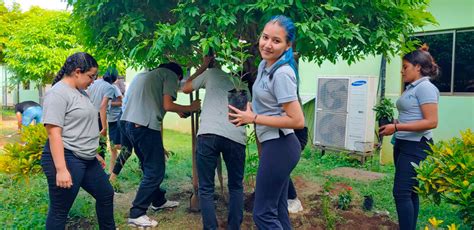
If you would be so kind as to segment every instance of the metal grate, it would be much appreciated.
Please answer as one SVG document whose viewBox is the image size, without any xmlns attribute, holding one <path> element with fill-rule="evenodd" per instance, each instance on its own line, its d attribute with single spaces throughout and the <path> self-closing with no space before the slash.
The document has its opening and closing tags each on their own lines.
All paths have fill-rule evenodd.
<svg viewBox="0 0 474 230">
<path fill-rule="evenodd" d="M 337 112 L 347 112 L 348 89 L 349 79 L 320 78 L 318 80 L 318 89 L 317 106 L 318 110 Z"/>
<path fill-rule="evenodd" d="M 316 115 L 315 144 L 325 146 L 332 147 L 345 148 L 345 134 L 346 130 L 347 114 L 341 113 L 336 113 L 324 111 L 317 111 Z"/>
</svg>

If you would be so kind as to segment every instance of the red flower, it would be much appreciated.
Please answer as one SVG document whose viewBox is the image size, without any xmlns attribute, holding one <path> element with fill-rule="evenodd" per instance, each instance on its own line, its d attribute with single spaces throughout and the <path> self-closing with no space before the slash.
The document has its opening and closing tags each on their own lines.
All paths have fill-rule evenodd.
<svg viewBox="0 0 474 230">
<path fill-rule="evenodd" d="M 347 189 L 349 191 L 353 190 L 351 189 L 353 188 L 349 186 Z"/>
</svg>

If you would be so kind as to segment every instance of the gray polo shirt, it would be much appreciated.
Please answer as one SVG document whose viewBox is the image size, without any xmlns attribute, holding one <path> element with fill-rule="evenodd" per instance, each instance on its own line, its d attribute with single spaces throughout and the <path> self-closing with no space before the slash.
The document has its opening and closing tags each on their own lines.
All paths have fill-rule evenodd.
<svg viewBox="0 0 474 230">
<path fill-rule="evenodd" d="M 264 60 L 259 64 L 257 78 L 253 86 L 252 108 L 255 113 L 260 115 L 277 116 L 284 116 L 286 115 L 281 104 L 298 100 L 297 93 L 297 82 L 294 70 L 288 65 L 284 65 L 280 67 L 274 72 L 272 81 L 269 78 L 269 73 L 276 67 L 274 63 L 271 67 L 265 67 L 266 61 Z M 279 129 L 286 135 L 294 132 L 293 129 L 278 128 L 261 125 L 256 125 L 256 133 L 259 140 L 261 142 L 268 140 L 279 138 Z"/>
<path fill-rule="evenodd" d="M 51 124 L 62 128 L 62 140 L 65 148 L 72 151 L 79 158 L 87 160 L 91 160 L 95 158 L 97 149 L 99 144 L 99 139 L 98 114 L 85 91 L 81 91 L 66 84 L 60 81 L 51 88 L 45 95 L 43 105 L 43 114 L 44 124 Z"/>
<path fill-rule="evenodd" d="M 244 126 L 237 127 L 228 120 L 228 98 L 227 100 L 228 91 L 233 89 L 234 87 L 230 79 L 231 76 L 218 68 L 209 68 L 191 82 L 193 89 L 205 88 L 206 90 L 200 117 L 200 125 L 198 135 L 205 134 L 213 134 L 221 136 L 244 145 L 246 144 L 246 131 Z"/>
<path fill-rule="evenodd" d="M 409 123 L 418 121 L 423 119 L 423 115 L 421 109 L 421 105 L 431 103 L 438 103 L 439 99 L 439 90 L 429 81 L 430 77 L 423 77 L 408 85 L 406 89 L 397 101 L 396 105 L 399 112 L 399 115 L 398 119 L 400 123 Z M 423 136 L 428 139 L 432 138 L 432 130 L 426 130 L 418 132 L 410 131 L 399 131 L 395 133 L 395 137 L 398 139 L 413 141 L 420 141 Z"/>
<path fill-rule="evenodd" d="M 121 120 L 132 122 L 139 125 L 147 127 L 154 130 L 161 131 L 161 124 L 166 112 L 163 107 L 163 95 L 170 95 L 175 101 L 177 97 L 178 85 L 178 76 L 170 70 L 165 68 L 156 68 L 158 69 L 137 74 L 126 92 L 126 105 L 122 115 Z"/>
<path fill-rule="evenodd" d="M 98 112 L 99 112 L 101 103 L 104 97 L 106 97 L 110 99 L 112 99 L 115 93 L 115 89 L 114 89 L 113 85 L 107 82 L 102 79 L 97 79 L 88 87 L 87 91 L 89 95 L 90 99 L 97 111 Z"/>
<path fill-rule="evenodd" d="M 114 87 L 115 91 L 113 97 L 111 101 L 109 101 L 109 104 L 107 112 L 107 121 L 110 122 L 115 122 L 119 120 L 122 112 L 122 107 L 120 106 L 112 106 L 112 104 L 110 103 L 118 101 L 118 98 L 123 96 L 118 86 L 116 85 L 111 85 Z"/>
</svg>

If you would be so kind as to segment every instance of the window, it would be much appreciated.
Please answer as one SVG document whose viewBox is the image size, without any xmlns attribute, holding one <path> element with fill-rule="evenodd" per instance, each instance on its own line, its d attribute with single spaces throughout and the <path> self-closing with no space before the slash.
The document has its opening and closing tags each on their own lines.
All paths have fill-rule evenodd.
<svg viewBox="0 0 474 230">
<path fill-rule="evenodd" d="M 440 68 L 440 74 L 433 82 L 443 94 L 457 94 L 474 93 L 474 30 L 459 30 L 426 34 L 422 34 L 415 36 L 423 43 L 427 43 L 429 47 L 429 51 L 439 66 Z"/>
</svg>

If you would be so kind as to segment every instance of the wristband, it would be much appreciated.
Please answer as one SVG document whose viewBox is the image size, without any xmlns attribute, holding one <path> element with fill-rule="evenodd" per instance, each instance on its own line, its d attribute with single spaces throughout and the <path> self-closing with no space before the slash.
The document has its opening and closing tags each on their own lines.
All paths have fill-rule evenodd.
<svg viewBox="0 0 474 230">
<path fill-rule="evenodd" d="M 253 124 L 256 124 L 256 120 L 258 116 L 258 114 L 256 114 L 253 120 Z"/>
<path fill-rule="evenodd" d="M 395 122 L 394 124 L 395 132 L 398 132 L 398 130 Z"/>
</svg>

